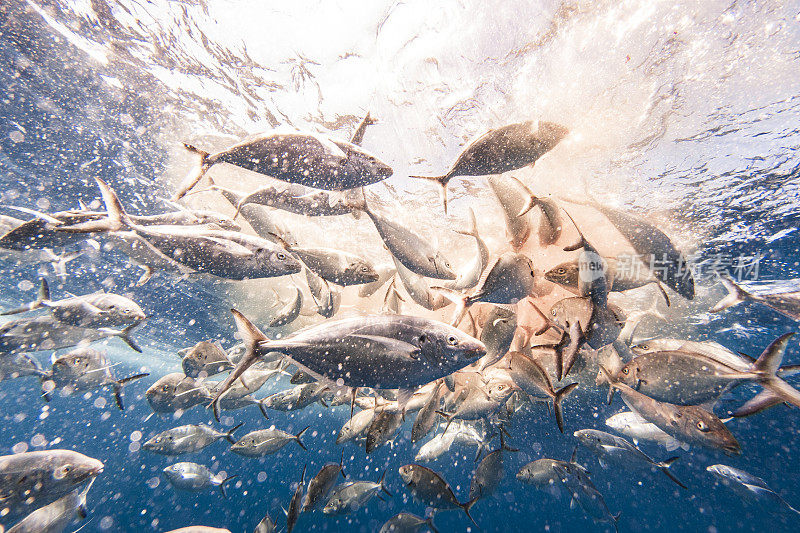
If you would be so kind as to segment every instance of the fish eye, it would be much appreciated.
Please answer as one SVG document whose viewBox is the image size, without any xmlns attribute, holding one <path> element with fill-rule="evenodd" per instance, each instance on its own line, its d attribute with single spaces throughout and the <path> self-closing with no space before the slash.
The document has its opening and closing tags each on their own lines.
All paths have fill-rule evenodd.
<svg viewBox="0 0 800 533">
<path fill-rule="evenodd" d="M 566 269 L 562 267 L 560 269 L 559 267 L 556 271 L 557 274 L 564 274 L 566 273 Z"/>
<path fill-rule="evenodd" d="M 447 338 L 447 340 L 448 344 L 454 346 L 458 344 L 458 339 L 453 335 L 452 335 Z"/>
<path fill-rule="evenodd" d="M 365 273 L 369 272 L 369 268 L 366 266 L 362 266 L 361 269 L 361 271 Z"/>
<path fill-rule="evenodd" d="M 162 391 L 166 392 L 169 391 L 169 386 L 165 384 L 161 387 Z"/>
<path fill-rule="evenodd" d="M 708 431 L 708 426 L 701 420 L 696 423 L 696 425 L 697 429 L 704 432 L 707 431 Z"/>
<path fill-rule="evenodd" d="M 282 252 L 277 252 L 276 256 L 278 260 L 280 260 L 282 261 L 286 259 L 286 254 Z"/>
<path fill-rule="evenodd" d="M 648 349 L 648 345 L 646 344 L 640 344 L 639 347 L 644 350 L 647 350 Z"/>
<path fill-rule="evenodd" d="M 626 375 L 630 374 L 629 373 L 629 369 L 626 367 L 625 366 L 622 370 L 622 373 Z"/>
<path fill-rule="evenodd" d="M 551 314 L 554 316 L 557 316 L 557 311 L 555 310 L 551 310 Z"/>
</svg>

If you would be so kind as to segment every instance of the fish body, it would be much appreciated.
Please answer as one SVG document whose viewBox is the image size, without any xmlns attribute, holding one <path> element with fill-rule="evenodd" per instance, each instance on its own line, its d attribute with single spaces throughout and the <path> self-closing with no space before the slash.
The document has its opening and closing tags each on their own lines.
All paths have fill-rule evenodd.
<svg viewBox="0 0 800 533">
<path fill-rule="evenodd" d="M 461 509 L 474 522 L 469 511 L 477 500 L 477 498 L 465 503 L 459 501 L 448 483 L 436 472 L 426 467 L 415 464 L 400 466 L 399 472 L 402 479 L 414 499 L 423 504 L 439 510 L 454 509 Z"/>
<path fill-rule="evenodd" d="M 228 358 L 226 353 L 218 343 L 209 341 L 200 341 L 183 355 L 181 365 L 186 376 L 192 378 L 207 377 L 231 370 L 235 367 Z"/>
<path fill-rule="evenodd" d="M 512 309 L 502 306 L 493 306 L 486 318 L 486 321 L 480 333 L 480 341 L 487 347 L 487 354 L 481 360 L 479 366 L 480 370 L 492 365 L 501 359 L 508 351 L 514 338 L 517 328 L 517 318 L 516 314 Z"/>
<path fill-rule="evenodd" d="M 160 413 L 172 413 L 212 401 L 212 396 L 207 387 L 202 383 L 186 376 L 182 373 L 170 373 L 157 380 L 144 394 L 153 411 Z"/>
<path fill-rule="evenodd" d="M 290 442 L 295 441 L 305 450 L 306 448 L 300 439 L 303 434 L 308 428 L 307 427 L 295 435 L 274 428 L 270 429 L 253 431 L 243 436 L 235 443 L 230 448 L 232 452 L 247 457 L 260 457 L 277 452 Z"/>
<path fill-rule="evenodd" d="M 141 447 L 145 450 L 162 455 L 172 456 L 197 452 L 222 439 L 226 439 L 231 443 L 235 442 L 232 433 L 242 425 L 240 424 L 226 432 L 218 431 L 208 425 L 185 425 L 173 428 L 160 433 L 145 442 Z"/>
<path fill-rule="evenodd" d="M 764 305 L 789 318 L 796 321 L 800 321 L 800 291 L 795 291 L 778 293 L 755 295 L 750 293 L 737 284 L 731 279 L 723 277 L 721 281 L 728 291 L 728 295 L 711 308 L 711 312 L 718 312 L 743 302 L 750 301 Z"/>
<path fill-rule="evenodd" d="M 573 500 L 577 502 L 586 514 L 597 522 L 608 522 L 612 524 L 616 531 L 619 514 L 613 515 L 608 508 L 602 495 L 592 483 L 586 471 L 581 466 L 574 462 L 566 463 L 553 464 L 554 471 L 560 476 L 562 484 L 569 492 Z"/>
<path fill-rule="evenodd" d="M 334 488 L 323 510 L 324 513 L 330 515 L 342 514 L 355 511 L 366 505 L 375 495 L 382 491 L 391 496 L 384 484 L 384 475 L 378 482 L 362 481 L 352 481 L 346 482 Z"/>
<path fill-rule="evenodd" d="M 720 480 L 722 484 L 726 485 L 746 499 L 758 501 L 770 501 L 778 504 L 788 510 L 795 513 L 800 514 L 800 511 L 793 507 L 777 493 L 770 489 L 764 480 L 742 470 L 722 464 L 707 466 L 706 470 Z"/>
<path fill-rule="evenodd" d="M 432 522 L 433 516 L 424 519 L 411 513 L 402 512 L 388 519 L 382 526 L 378 533 L 417 533 L 422 527 L 426 527 L 435 533 L 438 533 Z"/>
<path fill-rule="evenodd" d="M 47 505 L 35 510 L 18 523 L 8 529 L 8 533 L 62 533 L 76 518 L 81 519 L 87 516 L 86 500 L 87 494 L 94 481 L 93 477 L 83 489 L 76 490 Z"/>
<path fill-rule="evenodd" d="M 110 328 L 102 328 L 98 329 L 78 327 L 66 324 L 50 316 L 40 316 L 13 320 L 0 325 L 0 352 L 17 353 L 30 351 L 55 350 L 71 347 L 113 337 L 118 337 L 136 351 L 142 352 L 130 336 L 133 325 L 121 330 Z"/>
<path fill-rule="evenodd" d="M 302 508 L 302 512 L 309 512 L 319 507 L 335 485 L 339 475 L 343 474 L 342 463 L 326 463 L 320 470 L 316 476 L 310 480 L 308 486 Z"/>
<path fill-rule="evenodd" d="M 291 411 L 303 409 L 319 400 L 327 389 L 326 385 L 314 382 L 300 385 L 288 390 L 278 392 L 265 398 L 262 403 L 267 408 L 282 411 Z"/>
<path fill-rule="evenodd" d="M 366 437 L 366 452 L 370 453 L 391 440 L 402 425 L 404 414 L 402 410 L 388 410 L 379 408 L 378 412 L 367 430 Z"/>
<path fill-rule="evenodd" d="M 213 474 L 206 466 L 190 462 L 178 462 L 163 469 L 166 478 L 173 487 L 179 490 L 191 492 L 204 492 L 213 489 L 218 489 L 224 497 L 227 497 L 225 490 L 225 484 L 237 476 L 231 476 L 225 477 Z"/>
<path fill-rule="evenodd" d="M 662 445 L 669 451 L 675 450 L 680 447 L 688 448 L 688 445 L 679 441 L 670 435 L 661 430 L 654 424 L 649 422 L 633 411 L 625 411 L 614 415 L 608 418 L 605 423 L 610 428 L 618 432 L 631 438 L 636 444 L 639 440 L 646 441 L 652 441 Z"/>
<path fill-rule="evenodd" d="M 337 437 L 336 444 L 341 444 L 350 441 L 366 432 L 370 426 L 376 415 L 376 409 L 365 409 L 356 413 L 344 424 Z"/>
</svg>

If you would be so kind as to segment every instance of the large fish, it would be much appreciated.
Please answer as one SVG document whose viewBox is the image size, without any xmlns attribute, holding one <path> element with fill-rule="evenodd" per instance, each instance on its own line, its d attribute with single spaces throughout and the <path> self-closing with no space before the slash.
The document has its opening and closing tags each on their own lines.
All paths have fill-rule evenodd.
<svg viewBox="0 0 800 533">
<path fill-rule="evenodd" d="M 121 230 L 131 231 L 164 256 L 194 271 L 234 280 L 266 278 L 296 273 L 301 270 L 301 263 L 283 248 L 265 239 L 236 232 L 179 226 L 139 226 L 129 218 L 114 191 L 102 180 L 95 178 L 101 190 L 108 214 L 106 219 L 59 228 L 59 231 L 75 232 L 102 231 L 117 233 Z"/>
<path fill-rule="evenodd" d="M 468 145 L 459 155 L 448 171 L 440 176 L 410 176 L 412 177 L 437 181 L 440 185 L 445 212 L 447 211 L 447 185 L 452 178 L 458 176 L 483 176 L 499 174 L 532 165 L 542 156 L 558 144 L 569 133 L 566 128 L 555 123 L 526 121 L 526 122 L 511 124 L 486 132 Z"/>
<path fill-rule="evenodd" d="M 88 513 L 86 505 L 87 494 L 94 481 L 93 477 L 83 489 L 76 490 L 51 503 L 32 512 L 21 521 L 9 529 L 6 533 L 61 533 L 76 519 L 85 519 Z"/>
<path fill-rule="evenodd" d="M 174 197 L 177 201 L 195 186 L 211 166 L 220 163 L 228 163 L 261 174 L 285 181 L 319 189 L 336 190 L 350 189 L 382 181 L 392 175 L 393 169 L 357 145 L 318 134 L 297 132 L 284 132 L 274 131 L 249 138 L 221 152 L 211 154 L 184 143 L 186 148 L 201 157 L 199 171 L 190 173 L 180 186 Z"/>
<path fill-rule="evenodd" d="M 0 325 L 0 352 L 13 353 L 47 350 L 56 350 L 89 343 L 99 340 L 114 337 L 118 337 L 132 349 L 141 353 L 141 349 L 130 336 L 132 330 L 136 325 L 129 326 L 121 330 L 110 328 L 84 328 L 66 324 L 51 316 L 41 316 L 10 321 Z"/>
<path fill-rule="evenodd" d="M 485 347 L 479 341 L 448 325 L 429 319 L 399 315 L 377 315 L 333 320 L 309 327 L 283 339 L 270 340 L 254 325 L 238 311 L 233 310 L 239 333 L 248 346 L 247 354 L 221 387 L 214 403 L 246 369 L 267 353 L 279 351 L 310 373 L 325 378 L 331 382 L 352 387 L 361 387 L 410 389 L 433 381 L 466 366 L 485 354 Z"/>
<path fill-rule="evenodd" d="M 470 513 L 470 508 L 478 501 L 479 495 L 465 503 L 459 501 L 449 484 L 436 472 L 426 467 L 415 464 L 409 464 L 400 467 L 399 472 L 402 479 L 414 499 L 427 506 L 437 509 L 461 509 L 473 523 L 477 525 Z"/>
</svg>

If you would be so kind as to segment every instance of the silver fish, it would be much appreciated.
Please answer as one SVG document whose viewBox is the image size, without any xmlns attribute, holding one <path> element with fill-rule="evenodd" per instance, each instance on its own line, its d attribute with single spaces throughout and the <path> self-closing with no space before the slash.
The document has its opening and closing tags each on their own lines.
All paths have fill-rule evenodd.
<svg viewBox="0 0 800 533">
<path fill-rule="evenodd" d="M 511 124 L 486 132 L 469 144 L 459 155 L 448 171 L 440 176 L 410 176 L 412 177 L 436 181 L 440 186 L 445 212 L 447 211 L 447 185 L 452 178 L 458 176 L 483 176 L 500 174 L 532 165 L 543 155 L 556 146 L 569 133 L 566 128 L 555 123 L 526 121 L 526 122 Z"/>
<path fill-rule="evenodd" d="M 605 422 L 607 426 L 615 431 L 631 438 L 635 444 L 640 440 L 646 440 L 656 442 L 664 446 L 667 451 L 672 451 L 680 447 L 688 449 L 689 445 L 683 443 L 661 430 L 654 424 L 649 422 L 633 411 L 624 411 L 616 414 L 608 418 Z"/>
<path fill-rule="evenodd" d="M 144 394 L 153 411 L 160 413 L 174 413 L 178 411 L 184 411 L 192 407 L 209 402 L 213 398 L 210 392 L 204 384 L 186 376 L 182 373 L 170 373 L 157 380 Z"/>
<path fill-rule="evenodd" d="M 344 476 L 344 474 L 341 461 L 340 463 L 326 463 L 320 470 L 316 476 L 310 480 L 308 486 L 302 508 L 301 512 L 308 512 L 317 508 L 329 494 L 340 474 Z"/>
<path fill-rule="evenodd" d="M 378 482 L 360 481 L 352 481 L 346 482 L 334 488 L 323 510 L 324 514 L 334 515 L 347 513 L 355 511 L 364 506 L 379 492 L 383 491 L 390 496 L 393 496 L 384 485 L 385 471 Z"/>
<path fill-rule="evenodd" d="M 232 445 L 235 441 L 233 433 L 244 424 L 238 424 L 226 432 L 216 430 L 208 425 L 185 425 L 173 428 L 160 433 L 148 440 L 142 445 L 142 449 L 162 455 L 172 456 L 196 452 L 221 439 L 227 439 Z"/>
<path fill-rule="evenodd" d="M 739 469 L 725 465 L 719 464 L 708 466 L 706 470 L 721 480 L 722 484 L 726 485 L 743 497 L 757 501 L 764 500 L 775 502 L 792 512 L 800 514 L 800 511 L 793 507 L 778 494 L 768 487 L 764 480 Z"/>
<path fill-rule="evenodd" d="M 278 528 L 267 513 L 257 525 L 253 533 L 274 533 Z"/>
<path fill-rule="evenodd" d="M 83 489 L 74 491 L 49 504 L 34 511 L 8 530 L 8 533 L 61 533 L 77 518 L 82 519 L 86 518 L 88 511 L 86 505 L 87 494 L 94 481 L 93 477 Z"/>
<path fill-rule="evenodd" d="M 423 438 L 435 427 L 437 419 L 437 411 L 439 410 L 442 396 L 441 391 L 443 387 L 442 383 L 437 383 L 427 399 L 423 407 L 418 412 L 412 425 L 411 442 L 417 442 Z"/>
<path fill-rule="evenodd" d="M 479 496 L 465 503 L 460 503 L 450 486 L 441 475 L 426 467 L 415 464 L 409 464 L 400 467 L 399 472 L 402 479 L 414 499 L 425 505 L 438 509 L 461 509 L 473 523 L 477 525 L 470 513 L 471 507 L 479 500 Z"/>
<path fill-rule="evenodd" d="M 53 449 L 44 451 L 25 452 L 11 455 L 0 456 L 0 508 L 12 516 L 17 516 L 31 510 L 51 503 L 83 486 L 87 482 L 101 473 L 104 466 L 102 462 L 77 452 L 66 450 Z"/>
<path fill-rule="evenodd" d="M 417 533 L 422 527 L 426 527 L 434 533 L 439 533 L 433 523 L 433 516 L 424 519 L 416 515 L 406 512 L 402 512 L 395 515 L 385 522 L 378 533 Z"/>
<path fill-rule="evenodd" d="M 302 309 L 303 303 L 302 291 L 298 288 L 295 288 L 295 295 L 293 299 L 286 303 L 282 309 L 278 313 L 269 323 L 268 327 L 278 327 L 290 324 L 297 318 L 298 318 Z"/>
<path fill-rule="evenodd" d="M 302 507 L 302 501 L 304 480 L 306 469 L 306 465 L 304 465 L 301 475 L 301 479 L 294 492 L 287 511 L 286 513 L 287 517 L 287 531 L 290 533 L 294 528 L 301 513 Z"/>
<path fill-rule="evenodd" d="M 274 428 L 263 430 L 259 430 L 248 433 L 231 446 L 230 451 L 246 457 L 260 457 L 275 453 L 294 440 L 303 450 L 307 450 L 305 446 L 301 441 L 301 437 L 308 428 L 308 426 L 295 435 L 290 434 Z"/>
<path fill-rule="evenodd" d="M 676 478 L 669 469 L 679 457 L 674 457 L 658 463 L 626 439 L 608 433 L 597 430 L 586 429 L 577 431 L 573 434 L 579 441 L 596 455 L 605 469 L 607 460 L 625 468 L 656 468 L 668 476 L 670 480 L 684 489 L 688 488 Z"/>
<path fill-rule="evenodd" d="M 378 278 L 376 281 L 361 285 L 358 290 L 358 296 L 361 298 L 367 298 L 376 292 L 394 276 L 396 269 L 391 265 L 376 265 L 375 269 L 378 274 Z"/>
<path fill-rule="evenodd" d="M 206 341 L 201 341 L 182 354 L 182 360 L 181 365 L 186 376 L 192 378 L 207 377 L 231 370 L 235 367 L 228 358 L 226 353 L 219 344 L 218 342 Z"/>
<path fill-rule="evenodd" d="M 470 215 L 469 220 L 470 224 L 467 230 L 456 232 L 463 235 L 475 238 L 478 253 L 473 260 L 463 271 L 459 272 L 456 280 L 444 286 L 453 290 L 466 290 L 474 287 L 479 283 L 482 274 L 489 264 L 489 249 L 481 237 L 478 232 L 474 211 L 471 207 L 469 211 Z"/>
<path fill-rule="evenodd" d="M 112 387 L 117 405 L 120 410 L 124 410 L 122 395 L 122 389 L 125 384 L 148 376 L 150 373 L 142 373 L 117 380 L 111 372 L 111 364 L 104 352 L 88 348 L 79 348 L 64 355 L 58 357 L 53 361 L 51 371 L 43 379 L 43 388 L 47 394 L 54 389 L 59 389 L 68 394 L 99 389 L 106 386 Z"/>
<path fill-rule="evenodd" d="M 387 410 L 380 407 L 375 417 L 367 430 L 366 437 L 366 453 L 370 453 L 379 447 L 389 442 L 402 425 L 403 419 L 403 412 L 400 410 Z"/>
<path fill-rule="evenodd" d="M 487 349 L 487 354 L 479 362 L 478 370 L 480 371 L 498 362 L 508 351 L 514 338 L 517 328 L 517 316 L 513 309 L 502 306 L 493 306 L 487 317 L 480 334 L 480 341 L 483 342 Z"/>
<path fill-rule="evenodd" d="M 227 498 L 225 487 L 226 484 L 239 476 L 235 475 L 225 477 L 213 474 L 207 467 L 193 462 L 178 462 L 163 469 L 166 478 L 173 487 L 179 490 L 194 492 L 203 492 L 215 488 L 219 490 L 223 497 Z"/>
<path fill-rule="evenodd" d="M 376 414 L 376 409 L 365 409 L 356 413 L 344 424 L 337 437 L 336 444 L 341 444 L 350 441 L 366 432 L 370 426 Z"/>
<path fill-rule="evenodd" d="M 601 522 L 610 522 L 618 532 L 617 522 L 620 514 L 614 515 L 610 512 L 601 494 L 593 484 L 585 470 L 573 461 L 568 463 L 561 462 L 553 464 L 553 469 L 560 477 L 560 481 L 569 492 L 573 500 L 577 502 L 586 514 L 596 521 Z"/>
<path fill-rule="evenodd" d="M 302 261 L 305 266 L 326 281 L 342 286 L 357 285 L 378 281 L 379 275 L 372 263 L 363 258 L 351 253 L 328 248 L 303 247 L 289 244 L 276 236 L 287 250 Z"/>
<path fill-rule="evenodd" d="M 221 152 L 210 154 L 187 144 L 183 145 L 190 151 L 201 156 L 199 171 L 190 174 L 180 186 L 173 200 L 178 200 L 194 187 L 211 166 L 220 163 L 227 163 L 281 180 L 320 189 L 335 190 L 349 189 L 378 182 L 392 175 L 393 171 L 390 167 L 355 144 L 334 139 L 321 134 L 311 133 L 274 131 L 249 138 Z"/>
<path fill-rule="evenodd" d="M 518 180 L 508 176 L 496 175 L 488 178 L 488 182 L 498 201 L 503 212 L 506 224 L 506 230 L 512 250 L 519 250 L 525 243 L 531 234 L 532 228 L 530 217 L 525 210 L 530 197 L 530 192 L 525 185 Z"/>
<path fill-rule="evenodd" d="M 728 295 L 710 309 L 711 312 L 719 312 L 733 306 L 746 301 L 750 301 L 764 305 L 783 315 L 788 317 L 796 321 L 800 321 L 800 291 L 785 292 L 772 294 L 754 295 L 748 292 L 729 278 L 723 277 L 720 280 L 728 291 Z"/>
<path fill-rule="evenodd" d="M 306 384 L 299 385 L 291 389 L 279 392 L 269 396 L 263 400 L 263 405 L 267 408 L 282 411 L 290 411 L 303 409 L 315 402 L 320 400 L 323 394 L 327 389 L 327 385 L 314 382 Z"/>
<path fill-rule="evenodd" d="M 509 451 L 514 452 L 519 450 L 507 446 L 503 436 L 505 431 L 501 426 L 500 433 L 501 447 L 489 453 L 482 459 L 475 471 L 470 484 L 469 500 L 476 498 L 489 498 L 497 489 L 504 476 L 504 467 L 503 452 Z"/>
<path fill-rule="evenodd" d="M 134 350 L 141 353 L 141 349 L 130 336 L 132 329 L 137 326 L 132 325 L 121 330 L 110 328 L 85 328 L 68 325 L 50 316 L 41 316 L 10 321 L 0 325 L 0 352 L 13 353 L 46 350 L 56 350 L 84 344 L 103 339 L 114 337 L 118 337 Z"/>
<path fill-rule="evenodd" d="M 456 329 L 439 322 L 423 318 L 398 315 L 384 315 L 357 317 L 329 321 L 313 326 L 280 340 L 270 340 L 240 313 L 234 310 L 237 327 L 248 348 L 248 353 L 236 369 L 225 381 L 217 398 L 250 366 L 267 352 L 279 351 L 310 372 L 351 387 L 399 388 L 406 389 L 428 383 L 465 366 L 486 353 L 483 344 Z"/>
<path fill-rule="evenodd" d="M 429 310 L 435 311 L 452 303 L 438 291 L 432 289 L 428 281 L 424 277 L 414 273 L 405 267 L 397 258 L 393 256 L 393 260 L 395 265 L 397 274 L 409 296 L 419 305 Z"/>
</svg>

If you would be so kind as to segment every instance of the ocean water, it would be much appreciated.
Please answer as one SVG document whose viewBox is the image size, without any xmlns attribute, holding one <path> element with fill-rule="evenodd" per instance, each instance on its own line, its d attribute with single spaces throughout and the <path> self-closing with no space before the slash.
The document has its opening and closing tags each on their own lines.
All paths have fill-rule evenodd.
<svg viewBox="0 0 800 533">
<path fill-rule="evenodd" d="M 664 230 L 694 265 L 698 296 L 690 303 L 673 294 L 671 307 L 659 306 L 667 321 L 645 319 L 636 337 L 673 336 L 716 341 L 733 350 L 756 356 L 779 335 L 797 330 L 797 322 L 749 302 L 715 315 L 707 311 L 724 293 L 715 276 L 725 271 L 757 293 L 797 289 L 800 277 L 800 4 L 796 2 L 554 2 L 544 1 L 276 2 L 219 0 L 79 1 L 7 0 L 0 5 L 0 202 L 3 214 L 27 218 L 11 206 L 50 212 L 76 208 L 79 200 L 100 208 L 94 177 L 111 183 L 131 213 L 146 214 L 168 211 L 166 199 L 198 161 L 180 145 L 184 140 L 213 152 L 251 134 L 279 126 L 325 132 L 346 141 L 368 110 L 379 122 L 367 130 L 364 146 L 395 169 L 390 180 L 370 187 L 381 207 L 464 265 L 474 247 L 453 231 L 475 207 L 481 232 L 493 253 L 507 249 L 501 213 L 484 177 L 452 180 L 450 216 L 443 216 L 435 186 L 405 176 L 442 173 L 470 139 L 488 129 L 523 120 L 550 120 L 569 127 L 570 135 L 533 167 L 514 174 L 536 191 L 573 203 L 576 221 L 593 243 L 614 239 L 583 202 L 598 202 L 642 216 Z M 266 512 L 280 525 L 304 464 L 311 475 L 343 454 L 349 477 L 376 481 L 384 471 L 392 495 L 347 515 L 302 514 L 296 530 L 373 531 L 403 509 L 423 516 L 425 508 L 411 499 L 396 470 L 415 456 L 408 420 L 393 443 L 368 454 L 355 444 L 335 445 L 336 435 L 349 416 L 349 408 L 314 406 L 292 413 L 271 412 L 267 422 L 256 407 L 225 413 L 219 424 L 200 406 L 175 418 L 154 416 L 143 393 L 158 377 L 181 369 L 176 351 L 204 339 L 218 339 L 227 347 L 237 342 L 229 309 L 235 306 L 261 325 L 275 312 L 273 289 L 288 298 L 293 280 L 234 282 L 161 273 L 137 287 L 140 271 L 116 251 L 85 245 L 60 278 L 48 264 L 1 264 L 0 305 L 9 309 L 34 299 L 39 277 L 46 276 L 57 296 L 108 290 L 134 298 L 149 316 L 134 334 L 144 353 L 137 354 L 116 339 L 96 343 L 108 352 L 118 377 L 149 371 L 150 376 L 125 386 L 126 411 L 118 411 L 108 390 L 42 401 L 40 383 L 31 377 L 0 382 L 0 455 L 49 448 L 73 448 L 106 464 L 88 495 L 89 516 L 70 531 L 163 531 L 198 524 L 250 532 Z M 782 405 L 728 424 L 744 451 L 736 458 L 694 447 L 672 453 L 650 442 L 641 448 L 658 460 L 680 455 L 672 471 L 690 488 L 683 491 L 658 472 L 604 469 L 584 447 L 577 453 L 624 531 L 798 531 L 800 515 L 748 503 L 705 471 L 708 465 L 722 462 L 757 475 L 793 506 L 800 506 L 799 410 Z M 605 419 L 624 408 L 620 399 L 605 405 L 606 389 L 583 385 L 564 405 L 567 432 L 562 436 L 542 403 L 518 413 L 506 427 L 518 452 L 506 454 L 506 476 L 495 495 L 477 502 L 472 511 L 481 531 L 541 531 L 612 530 L 609 524 L 594 523 L 577 506 L 514 479 L 519 467 L 540 457 L 568 460 L 577 443 L 571 431 L 584 428 L 605 429 Z M 276 454 L 255 460 L 233 455 L 222 441 L 186 458 L 236 476 L 225 499 L 217 492 L 196 494 L 174 491 L 160 472 L 174 460 L 140 450 L 145 439 L 176 425 L 202 422 L 225 428 L 242 422 L 246 432 L 271 425 L 295 433 L 308 426 L 305 452 L 292 443 Z M 309 218 L 275 213 L 303 244 L 334 246 L 386 264 L 390 259 L 366 217 Z M 465 502 L 474 468 L 474 450 L 456 448 L 432 463 Z M 268 179 L 222 164 L 209 172 L 218 183 L 246 191 Z M 434 518 L 439 531 L 477 530 L 460 511 L 445 511 Z M 350 287 L 346 292 L 340 316 L 380 309 L 380 296 L 362 303 Z M 721 417 L 753 395 L 755 387 L 742 386 L 725 396 L 715 409 Z M 233 212 L 215 192 L 187 196 L 187 206 Z M 645 290 L 619 300 L 628 311 L 648 307 L 656 294 Z M 555 264 L 546 250 L 529 252 L 538 273 Z M 784 364 L 800 364 L 798 341 L 791 341 Z M 289 387 L 286 379 L 268 384 L 256 397 Z M 282 333 L 322 319 L 304 316 Z M 52 352 L 32 354 L 45 365 Z M 449 319 L 449 310 L 426 316 Z M 405 312 L 423 313 L 408 301 Z"/>
</svg>

